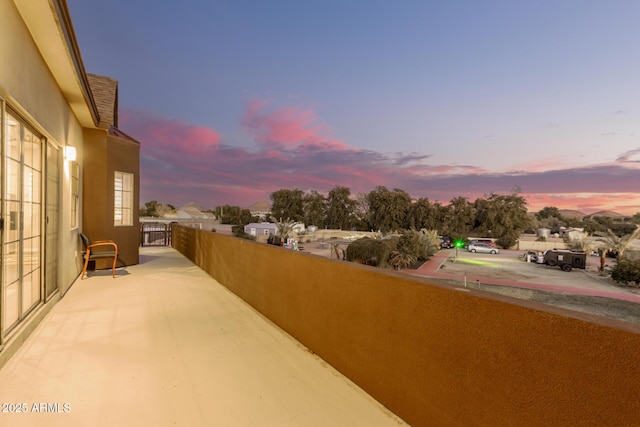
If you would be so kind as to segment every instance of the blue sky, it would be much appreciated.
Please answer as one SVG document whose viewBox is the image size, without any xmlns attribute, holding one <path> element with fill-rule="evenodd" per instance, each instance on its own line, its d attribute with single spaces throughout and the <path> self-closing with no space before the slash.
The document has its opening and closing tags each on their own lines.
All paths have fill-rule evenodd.
<svg viewBox="0 0 640 427">
<path fill-rule="evenodd" d="M 193 200 L 207 208 L 226 203 L 246 206 L 281 188 L 327 191 L 336 185 L 348 186 L 354 194 L 382 185 L 445 203 L 457 195 L 475 199 L 491 192 L 505 193 L 519 185 L 532 210 L 553 206 L 591 211 L 609 209 L 627 213 L 640 212 L 640 55 L 636 55 L 640 31 L 640 1 L 585 2 L 581 1 L 401 1 L 217 1 L 67 0 L 87 72 L 111 76 L 119 81 L 120 128 L 142 143 L 141 202 L 153 199 L 176 206 Z"/>
</svg>

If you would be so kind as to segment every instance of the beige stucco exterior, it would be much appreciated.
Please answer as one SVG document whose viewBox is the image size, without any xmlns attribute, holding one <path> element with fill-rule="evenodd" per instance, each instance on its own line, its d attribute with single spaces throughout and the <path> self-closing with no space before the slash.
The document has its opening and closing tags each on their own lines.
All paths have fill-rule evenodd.
<svg viewBox="0 0 640 427">
<path fill-rule="evenodd" d="M 133 211 L 134 224 L 125 226 L 114 226 L 114 175 L 116 171 L 129 173 L 133 174 L 136 181 L 135 187 L 139 188 L 139 151 L 140 147 L 138 143 L 106 135 L 99 130 L 86 129 L 84 134 L 86 143 L 84 155 L 84 179 L 85 185 L 83 211 L 83 231 L 94 240 L 109 239 L 116 241 L 119 249 L 119 265 L 131 265 L 139 263 L 139 243 L 140 239 L 138 215 L 139 207 L 139 192 L 134 192 Z M 109 260 L 97 261 L 97 268 L 108 268 Z"/>
<path fill-rule="evenodd" d="M 72 285 L 79 275 L 82 265 L 82 250 L 78 234 L 82 231 L 94 239 L 107 238 L 122 242 L 121 252 L 124 260 L 119 265 L 138 263 L 139 144 L 135 141 L 124 139 L 113 133 L 113 123 L 102 122 L 82 61 L 65 0 L 0 0 L 0 97 L 1 117 L 9 112 L 40 136 L 44 153 L 51 147 L 57 154 L 57 208 L 54 216 L 57 222 L 57 239 L 49 239 L 49 247 L 45 241 L 45 225 L 49 219 L 46 210 L 47 156 L 43 154 L 41 235 L 41 254 L 42 270 L 45 270 L 44 260 L 54 260 L 58 290 L 45 299 L 45 291 L 40 302 L 30 313 L 25 313 L 18 326 L 7 332 L 0 329 L 0 365 L 10 351 L 7 346 L 22 342 L 22 334 L 28 334 L 43 315 Z M 135 174 L 135 199 L 134 226 L 113 230 L 113 170 L 123 170 Z M 71 161 L 64 158 L 65 146 L 75 147 L 80 174 L 78 210 L 79 214 L 77 225 L 72 225 Z M 101 190 L 102 203 L 93 205 L 93 210 L 83 210 L 87 200 L 86 191 Z M 94 155 L 107 160 L 107 169 L 87 171 L 87 163 L 93 166 Z M 90 215 L 91 219 L 88 231 L 82 214 Z M 110 214 L 96 215 L 97 210 L 110 209 Z M 90 236 L 93 230 L 105 231 L 98 237 Z M 105 224 L 96 224 L 95 217 L 105 220 Z M 100 182 L 97 187 L 91 187 L 88 182 Z M 0 316 L 3 307 L 0 294 Z"/>
<path fill-rule="evenodd" d="M 6 100 L 7 104 L 50 142 L 61 150 L 66 145 L 75 146 L 79 156 L 83 149 L 83 131 L 82 126 L 69 104 L 33 39 L 14 2 L 4 0 L 0 5 L 0 63 L 0 96 Z M 77 229 L 71 229 L 69 169 L 68 164 L 61 164 L 62 173 L 60 189 L 59 236 L 58 256 L 59 260 L 59 285 L 63 294 L 79 273 L 79 253 Z M 40 3 L 50 9 L 49 2 L 37 0 L 30 6 Z M 52 22 L 41 18 L 40 26 Z"/>
</svg>

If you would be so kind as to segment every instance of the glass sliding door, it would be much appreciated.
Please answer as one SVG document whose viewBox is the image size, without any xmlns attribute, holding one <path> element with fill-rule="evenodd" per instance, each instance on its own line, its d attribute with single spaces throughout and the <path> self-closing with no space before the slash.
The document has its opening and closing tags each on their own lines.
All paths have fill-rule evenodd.
<svg viewBox="0 0 640 427">
<path fill-rule="evenodd" d="M 3 272 L 3 325 L 5 332 L 17 323 L 20 313 L 21 300 L 20 295 L 20 244 L 19 240 L 21 224 L 20 219 L 20 201 L 21 193 L 20 189 L 21 147 L 21 128 L 20 123 L 7 113 L 6 118 L 4 156 L 4 186 L 3 209 L 4 221 L 2 262 Z"/>
<path fill-rule="evenodd" d="M 4 186 L 2 205 L 4 224 L 2 244 L 3 332 L 10 330 L 34 307 L 42 300 L 41 271 L 42 233 L 42 138 L 9 112 L 5 114 L 5 132 L 3 172 Z"/>
<path fill-rule="evenodd" d="M 47 167 L 46 170 L 46 195 L 45 236 L 45 299 L 48 299 L 58 288 L 58 263 L 57 250 L 58 246 L 59 196 L 59 190 L 60 150 L 49 141 L 46 148 Z"/>
</svg>

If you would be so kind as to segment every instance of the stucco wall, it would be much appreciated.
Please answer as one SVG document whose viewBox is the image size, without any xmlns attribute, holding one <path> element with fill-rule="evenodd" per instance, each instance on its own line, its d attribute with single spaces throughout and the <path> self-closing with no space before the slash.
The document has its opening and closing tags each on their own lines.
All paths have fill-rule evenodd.
<svg viewBox="0 0 640 427">
<path fill-rule="evenodd" d="M 52 138 L 58 143 L 64 145 L 71 133 L 79 130 L 79 125 L 68 104 L 45 63 L 21 17 L 12 1 L 1 1 L 0 6 L 0 78 L 0 95 L 5 95 L 10 102 L 18 104 L 19 111 L 27 119 L 34 121 L 40 126 L 39 131 L 45 130 L 48 137 Z"/>
<path fill-rule="evenodd" d="M 272 246 L 174 225 L 173 245 L 216 279 L 333 366 L 406 421 L 415 426 L 530 425 L 574 426 L 639 425 L 640 403 L 636 393 L 640 378 L 640 368 L 635 359 L 640 350 L 640 330 L 637 326 L 467 289 L 456 289 L 407 277 L 401 274 L 295 252 Z"/>
<path fill-rule="evenodd" d="M 83 192 L 84 197 L 83 210 L 83 232 L 93 240 L 109 239 L 113 240 L 118 244 L 119 256 L 119 265 L 133 265 L 139 262 L 140 227 L 138 218 L 139 214 L 139 152 L 140 148 L 139 144 L 122 140 L 118 138 L 107 135 L 106 131 L 86 129 L 84 134 L 85 138 L 85 146 L 83 176 L 84 187 Z M 134 175 L 133 226 L 114 226 L 114 175 L 115 171 L 130 173 Z M 95 268 L 110 268 L 109 260 L 98 260 Z"/>
<path fill-rule="evenodd" d="M 4 98 L 17 114 L 50 142 L 59 148 L 69 145 L 75 146 L 81 156 L 83 142 L 82 129 L 50 72 L 32 39 L 30 34 L 12 1 L 0 1 L 0 78 L 0 97 Z M 76 230 L 70 228 L 70 189 L 68 164 L 60 162 L 61 174 L 58 219 L 59 217 L 59 233 L 57 257 L 59 262 L 58 275 L 58 284 L 63 294 L 70 287 L 80 271 L 79 264 L 78 239 Z"/>
<path fill-rule="evenodd" d="M 519 240 L 518 245 L 513 249 L 520 250 L 532 250 L 544 252 L 544 251 L 554 249 L 566 249 L 567 245 L 562 241 L 558 242 L 557 241 L 543 242 L 523 240 Z"/>
</svg>

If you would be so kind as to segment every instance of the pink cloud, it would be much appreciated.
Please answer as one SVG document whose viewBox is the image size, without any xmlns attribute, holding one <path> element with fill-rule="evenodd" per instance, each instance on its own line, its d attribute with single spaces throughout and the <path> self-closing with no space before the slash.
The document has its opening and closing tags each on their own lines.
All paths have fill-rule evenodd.
<svg viewBox="0 0 640 427">
<path fill-rule="evenodd" d="M 200 126 L 194 126 L 180 120 L 168 120 L 145 113 L 124 110 L 120 115 L 120 124 L 123 129 L 128 129 L 128 133 L 136 139 L 140 135 L 144 136 L 147 153 L 153 150 L 161 152 L 180 152 L 190 156 L 198 156 L 205 155 L 216 149 L 222 140 L 219 133 L 212 129 Z"/>
<path fill-rule="evenodd" d="M 424 197 L 444 203 L 459 195 L 473 200 L 491 192 L 506 193 L 518 185 L 529 201 L 531 208 L 549 206 L 598 210 L 597 206 L 615 207 L 626 213 L 640 205 L 637 186 L 640 176 L 640 165 L 636 162 L 624 161 L 587 167 L 503 173 L 492 173 L 481 167 L 470 165 L 433 164 L 429 155 L 421 153 L 385 153 L 351 147 L 327 135 L 326 129 L 316 124 L 318 120 L 314 112 L 292 108 L 271 109 L 267 101 L 255 100 L 247 103 L 247 111 L 241 124 L 254 138 L 255 146 L 247 148 L 227 145 L 216 130 L 192 125 L 178 120 L 170 120 L 144 113 L 125 111 L 121 114 L 121 128 L 141 142 L 141 202 L 156 200 L 178 206 L 193 201 L 205 207 L 227 204 L 246 206 L 260 200 L 268 200 L 270 193 L 282 188 L 296 188 L 326 192 L 337 185 L 350 187 L 352 194 L 368 192 L 379 185 L 403 189 L 414 197 Z"/>
<path fill-rule="evenodd" d="M 260 99 L 251 99 L 246 102 L 242 124 L 245 131 L 259 143 L 279 146 L 286 149 L 300 146 L 315 147 L 324 147 L 328 149 L 348 149 L 343 142 L 320 134 L 328 131 L 327 127 L 318 123 L 318 117 L 314 111 L 292 107 L 277 107 L 273 108 L 268 100 Z"/>
<path fill-rule="evenodd" d="M 632 215 L 640 211 L 640 199 L 637 193 L 615 193 L 611 194 L 595 193 L 560 193 L 556 194 L 522 194 L 526 197 L 530 211 L 537 211 L 547 206 L 554 206 L 560 209 L 570 209 L 582 211 L 583 213 L 588 214 L 602 210 L 609 210 L 628 215 Z"/>
</svg>

